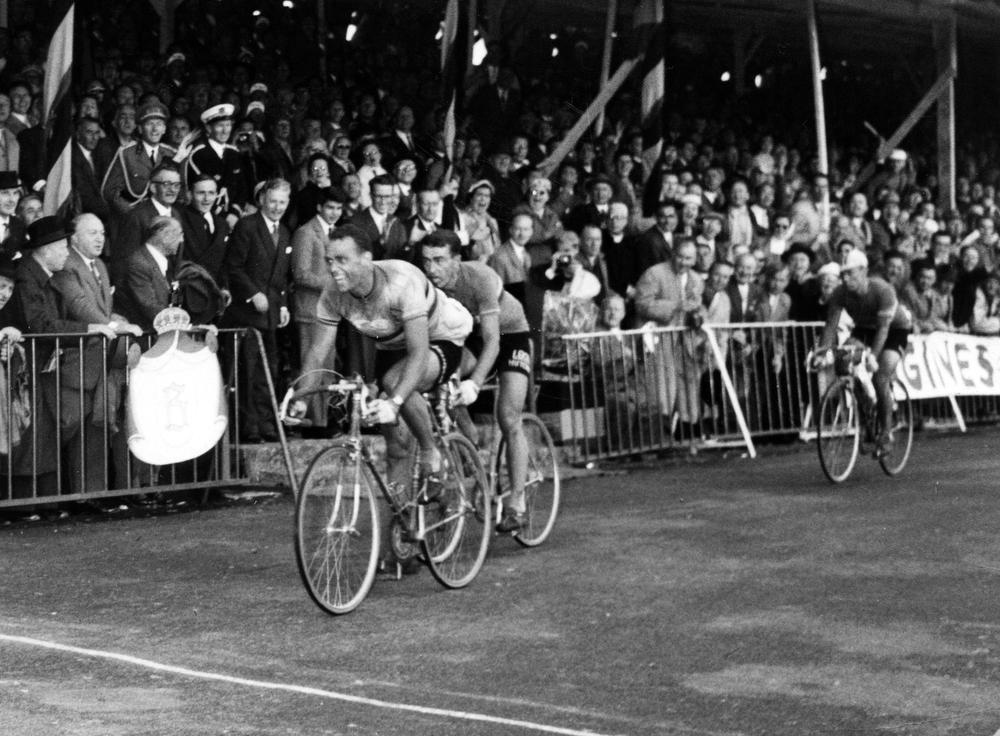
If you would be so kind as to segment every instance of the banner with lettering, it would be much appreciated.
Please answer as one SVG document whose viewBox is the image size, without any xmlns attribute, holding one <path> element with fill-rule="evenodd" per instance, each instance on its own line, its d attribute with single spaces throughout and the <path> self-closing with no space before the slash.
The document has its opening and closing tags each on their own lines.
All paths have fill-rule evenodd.
<svg viewBox="0 0 1000 736">
<path fill-rule="evenodd" d="M 1000 395 L 1000 339 L 993 337 L 980 337 L 958 333 L 936 332 L 926 335 L 911 335 L 906 353 L 899 365 L 897 375 L 907 386 L 911 399 L 920 399 L 967 395 Z"/>
</svg>

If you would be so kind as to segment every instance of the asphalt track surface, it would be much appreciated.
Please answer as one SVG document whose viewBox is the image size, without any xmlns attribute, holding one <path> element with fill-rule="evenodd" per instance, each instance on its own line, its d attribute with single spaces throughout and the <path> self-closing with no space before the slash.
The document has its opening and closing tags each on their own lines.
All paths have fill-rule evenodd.
<svg viewBox="0 0 1000 736">
<path fill-rule="evenodd" d="M 717 454 L 646 464 L 567 483 L 564 510 L 550 543 L 531 552 L 498 538 L 480 578 L 466 591 L 444 591 L 426 571 L 398 582 L 379 582 L 358 612 L 334 619 L 315 608 L 300 585 L 292 555 L 292 506 L 288 498 L 171 515 L 109 520 L 83 518 L 0 527 L 0 734 L 106 736 L 153 734 L 517 735 L 546 733 L 723 736 L 737 735 L 885 734 L 991 736 L 1000 729 L 1000 500 L 998 478 L 1000 435 L 994 428 L 959 437 L 918 437 L 915 456 L 903 477 L 890 481 L 871 460 L 862 460 L 851 481 L 835 488 L 822 479 L 814 452 L 765 449 L 757 460 Z"/>
</svg>

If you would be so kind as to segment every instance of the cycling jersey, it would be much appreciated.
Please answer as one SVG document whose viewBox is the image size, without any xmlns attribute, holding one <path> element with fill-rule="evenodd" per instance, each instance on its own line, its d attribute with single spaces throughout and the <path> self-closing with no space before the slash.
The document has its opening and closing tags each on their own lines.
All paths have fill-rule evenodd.
<svg viewBox="0 0 1000 736">
<path fill-rule="evenodd" d="M 829 303 L 831 311 L 841 309 L 845 310 L 857 328 L 864 330 L 873 330 L 877 328 L 880 319 L 890 318 L 889 327 L 894 330 L 911 330 L 909 313 L 900 305 L 893 287 L 879 277 L 869 277 L 867 291 L 862 294 L 848 291 L 844 285 L 837 286 L 830 298 Z"/>
<path fill-rule="evenodd" d="M 448 297 L 430 283 L 422 272 L 412 264 L 397 260 L 382 260 L 374 263 L 374 282 L 370 293 L 362 299 L 350 293 L 338 291 L 335 284 L 326 285 L 317 305 L 317 321 L 336 327 L 343 318 L 351 323 L 360 333 L 374 338 L 378 350 L 400 350 L 406 347 L 404 328 L 405 322 L 422 317 L 428 318 L 429 341 L 448 341 L 460 346 L 472 329 L 473 320 L 468 311 L 457 301 Z"/>
<path fill-rule="evenodd" d="M 480 262 L 460 262 L 455 283 L 444 292 L 455 299 L 471 313 L 477 325 L 483 316 L 494 313 L 499 315 L 500 334 L 528 332 L 529 328 L 523 308 L 516 298 L 505 290 L 501 277 L 490 267 Z"/>
</svg>

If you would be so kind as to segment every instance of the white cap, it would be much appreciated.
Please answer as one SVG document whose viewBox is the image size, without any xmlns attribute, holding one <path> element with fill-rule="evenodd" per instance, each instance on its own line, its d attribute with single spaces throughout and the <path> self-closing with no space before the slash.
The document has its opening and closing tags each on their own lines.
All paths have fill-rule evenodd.
<svg viewBox="0 0 1000 736">
<path fill-rule="evenodd" d="M 681 198 L 681 203 L 684 205 L 692 205 L 700 208 L 702 201 L 699 195 L 692 193 L 685 193 Z"/>
<path fill-rule="evenodd" d="M 235 108 L 232 104 L 224 103 L 207 108 L 202 114 L 201 119 L 202 123 L 208 124 L 218 120 L 230 119 L 234 117 Z"/>
<path fill-rule="evenodd" d="M 896 148 L 889 155 L 889 159 L 895 160 L 906 161 L 907 157 L 907 153 L 902 149 Z"/>
<path fill-rule="evenodd" d="M 841 271 L 846 271 L 861 267 L 868 268 L 868 260 L 865 254 L 861 251 L 855 248 L 848 252 L 845 259 L 845 263 L 841 266 Z"/>
<path fill-rule="evenodd" d="M 931 218 L 927 218 L 923 224 L 924 230 L 929 234 L 933 235 L 940 230 L 940 225 L 935 219 Z"/>
<path fill-rule="evenodd" d="M 832 275 L 839 277 L 841 272 L 841 268 L 839 264 L 835 262 L 829 262 L 818 269 L 817 276 Z"/>
</svg>

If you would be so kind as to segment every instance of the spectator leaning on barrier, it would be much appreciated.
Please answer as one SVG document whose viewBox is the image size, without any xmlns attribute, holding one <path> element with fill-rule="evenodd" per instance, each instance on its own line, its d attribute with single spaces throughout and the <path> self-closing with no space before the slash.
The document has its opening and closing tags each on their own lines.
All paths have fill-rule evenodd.
<svg viewBox="0 0 1000 736">
<path fill-rule="evenodd" d="M 937 268 L 927 260 L 913 264 L 913 283 L 906 286 L 901 297 L 901 302 L 910 310 L 913 321 L 914 332 L 919 334 L 951 330 L 948 302 L 935 287 L 937 279 Z"/>
<path fill-rule="evenodd" d="M 991 271 L 986 276 L 976 291 L 975 302 L 969 324 L 971 334 L 985 336 L 1000 336 L 1000 271 Z"/>
</svg>

